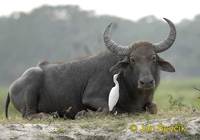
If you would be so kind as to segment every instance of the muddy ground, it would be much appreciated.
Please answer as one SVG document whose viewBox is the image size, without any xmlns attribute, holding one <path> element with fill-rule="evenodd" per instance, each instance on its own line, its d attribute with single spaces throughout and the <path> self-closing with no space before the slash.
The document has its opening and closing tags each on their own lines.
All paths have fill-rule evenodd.
<svg viewBox="0 0 200 140">
<path fill-rule="evenodd" d="M 106 118 L 104 117 L 89 119 L 91 118 L 77 120 L 47 121 L 44 123 L 40 120 L 32 122 L 27 121 L 17 122 L 5 122 L 0 123 L 0 140 L 77 140 L 120 140 L 131 139 L 129 140 L 140 139 L 178 139 L 182 140 L 187 139 L 200 139 L 200 116 L 199 115 L 191 117 L 180 116 L 162 119 L 153 119 L 149 118 L 145 119 L 128 119 L 127 117 L 123 121 L 123 117 L 119 118 L 110 117 Z"/>
</svg>

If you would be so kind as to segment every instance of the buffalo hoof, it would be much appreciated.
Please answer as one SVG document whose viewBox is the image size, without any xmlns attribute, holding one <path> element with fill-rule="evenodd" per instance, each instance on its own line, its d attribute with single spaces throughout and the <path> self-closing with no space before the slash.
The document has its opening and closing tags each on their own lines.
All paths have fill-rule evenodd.
<svg viewBox="0 0 200 140">
<path fill-rule="evenodd" d="M 52 116 L 51 115 L 46 113 L 35 113 L 37 114 L 32 114 L 25 117 L 25 118 L 29 120 L 38 119 L 42 120 L 43 118 L 43 120 L 48 119 Z"/>
<path fill-rule="evenodd" d="M 75 119 L 79 119 L 85 117 L 86 117 L 87 113 L 85 110 L 81 110 L 83 111 L 79 111 L 75 116 Z"/>
<path fill-rule="evenodd" d="M 97 110 L 97 112 L 101 113 L 102 114 L 109 114 L 109 109 L 107 108 L 103 108 L 99 107 Z"/>
<path fill-rule="evenodd" d="M 112 114 L 115 116 L 118 114 L 117 110 L 116 112 L 115 110 Z"/>
<path fill-rule="evenodd" d="M 149 112 L 151 114 L 157 114 L 157 105 L 154 103 L 150 103 L 145 106 L 147 112 Z"/>
</svg>

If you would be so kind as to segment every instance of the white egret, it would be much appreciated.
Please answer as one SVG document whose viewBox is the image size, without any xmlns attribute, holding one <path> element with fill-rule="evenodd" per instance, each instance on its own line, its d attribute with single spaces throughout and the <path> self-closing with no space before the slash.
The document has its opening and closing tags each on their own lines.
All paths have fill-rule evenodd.
<svg viewBox="0 0 200 140">
<path fill-rule="evenodd" d="M 109 111 L 112 111 L 114 107 L 117 103 L 119 99 L 119 84 L 117 80 L 119 73 L 117 75 L 116 73 L 113 77 L 113 81 L 115 84 L 115 86 L 110 90 L 108 102 Z"/>
</svg>

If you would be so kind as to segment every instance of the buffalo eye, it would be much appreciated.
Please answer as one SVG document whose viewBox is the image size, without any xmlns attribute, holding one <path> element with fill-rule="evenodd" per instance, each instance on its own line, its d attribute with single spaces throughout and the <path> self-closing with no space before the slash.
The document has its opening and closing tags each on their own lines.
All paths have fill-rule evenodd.
<svg viewBox="0 0 200 140">
<path fill-rule="evenodd" d="M 133 58 L 130 59 L 131 64 L 135 64 L 135 59 Z"/>
</svg>

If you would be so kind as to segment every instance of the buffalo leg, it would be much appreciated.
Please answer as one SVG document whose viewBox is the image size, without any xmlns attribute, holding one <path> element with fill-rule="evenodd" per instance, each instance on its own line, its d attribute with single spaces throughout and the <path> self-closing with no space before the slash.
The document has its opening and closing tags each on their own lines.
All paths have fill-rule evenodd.
<svg viewBox="0 0 200 140">
<path fill-rule="evenodd" d="M 149 103 L 147 104 L 146 104 L 145 108 L 147 112 L 149 112 L 151 114 L 157 114 L 157 105 L 154 103 Z"/>
<path fill-rule="evenodd" d="M 108 104 L 108 97 L 111 89 L 114 85 L 114 83 L 112 81 L 112 77 L 104 77 L 104 75 L 100 73 L 98 74 L 100 75 L 96 75 L 89 80 L 84 92 L 83 96 L 82 97 L 82 103 L 87 107 L 92 110 L 96 110 L 107 113 L 108 111 L 109 113 Z M 105 78 L 102 78 L 103 77 Z"/>
<path fill-rule="evenodd" d="M 108 106 L 108 105 L 107 101 L 100 99 L 86 98 L 86 97 L 82 100 L 84 105 L 88 108 L 92 110 L 103 112 L 107 113 L 109 111 Z"/>
<path fill-rule="evenodd" d="M 29 120 L 36 119 L 46 119 L 50 118 L 50 114 L 45 113 L 41 112 L 43 113 L 35 113 L 27 115 L 25 118 Z"/>
<path fill-rule="evenodd" d="M 101 97 L 102 92 L 105 93 L 107 93 L 101 90 L 95 92 L 97 93 L 95 94 L 94 95 L 95 91 L 87 92 L 87 89 L 82 98 L 82 103 L 88 108 L 95 111 L 98 111 L 107 113 L 109 111 L 108 106 L 108 97 L 102 96 Z"/>
<path fill-rule="evenodd" d="M 14 82 L 13 83 L 9 89 L 9 90 L 13 104 L 22 114 L 25 118 L 30 115 L 33 114 L 37 113 L 39 96 L 40 96 L 41 87 L 43 83 L 43 72 L 41 68 L 37 67 L 32 67 L 26 71 Z"/>
<path fill-rule="evenodd" d="M 39 96 L 38 86 L 37 86 L 34 84 L 30 86 L 29 87 L 24 95 L 25 103 L 25 110 L 24 117 L 28 116 L 29 115 L 37 113 L 38 106 L 38 102 Z"/>
</svg>

